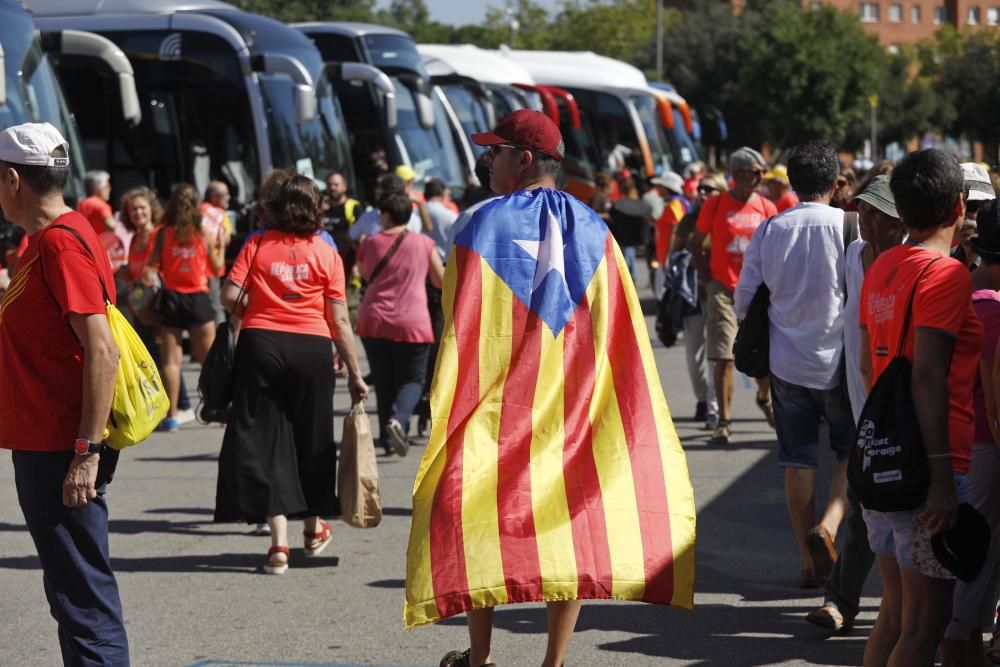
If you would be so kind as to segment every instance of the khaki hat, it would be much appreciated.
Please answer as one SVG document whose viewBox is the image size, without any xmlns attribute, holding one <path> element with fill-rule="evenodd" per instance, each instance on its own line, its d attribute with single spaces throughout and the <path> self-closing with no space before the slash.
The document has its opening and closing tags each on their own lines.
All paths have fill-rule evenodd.
<svg viewBox="0 0 1000 667">
<path fill-rule="evenodd" d="M 869 183 L 861 193 L 856 195 L 855 199 L 864 201 L 892 218 L 901 218 L 896 208 L 893 194 L 890 187 L 890 176 L 886 175 L 878 175 Z"/>
</svg>

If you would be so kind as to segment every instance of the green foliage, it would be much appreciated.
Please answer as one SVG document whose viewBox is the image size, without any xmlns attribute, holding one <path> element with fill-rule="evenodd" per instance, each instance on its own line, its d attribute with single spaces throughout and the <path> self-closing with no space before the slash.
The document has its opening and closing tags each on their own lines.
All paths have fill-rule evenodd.
<svg viewBox="0 0 1000 667">
<path fill-rule="evenodd" d="M 272 17 L 286 23 L 308 21 L 367 21 L 372 20 L 375 0 L 227 0 L 233 5 L 246 11 Z"/>
</svg>

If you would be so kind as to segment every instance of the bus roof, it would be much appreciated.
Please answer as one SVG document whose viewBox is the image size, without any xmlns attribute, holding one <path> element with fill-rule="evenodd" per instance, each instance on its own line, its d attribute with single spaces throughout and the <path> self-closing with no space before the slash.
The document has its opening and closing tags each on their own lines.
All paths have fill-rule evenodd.
<svg viewBox="0 0 1000 667">
<path fill-rule="evenodd" d="M 54 1 L 32 0 L 30 5 L 32 13 L 38 16 L 80 16 L 134 14 L 157 14 L 181 12 L 228 10 L 238 9 L 230 4 L 216 0 L 167 0 L 163 1 L 149 0 L 58 0 Z"/>
<path fill-rule="evenodd" d="M 380 25 L 356 22 L 303 22 L 290 24 L 296 28 L 308 32 L 323 32 L 337 34 L 356 38 L 371 34 L 394 35 L 412 38 L 409 33 L 393 28 Z"/>
<path fill-rule="evenodd" d="M 532 85 L 536 82 L 528 69 L 494 51 L 487 50 L 471 45 L 418 44 L 417 50 L 424 57 L 430 71 L 434 74 L 443 74 L 452 73 L 471 78 L 482 83 L 511 85 L 516 84 L 527 84 Z M 435 60 L 440 61 L 445 67 L 435 67 Z"/>
<path fill-rule="evenodd" d="M 539 84 L 587 87 L 601 86 L 606 87 L 620 87 L 646 89 L 648 85 L 646 78 L 641 70 L 627 63 L 590 52 L 517 50 L 501 47 L 498 53 L 526 67 Z"/>
</svg>

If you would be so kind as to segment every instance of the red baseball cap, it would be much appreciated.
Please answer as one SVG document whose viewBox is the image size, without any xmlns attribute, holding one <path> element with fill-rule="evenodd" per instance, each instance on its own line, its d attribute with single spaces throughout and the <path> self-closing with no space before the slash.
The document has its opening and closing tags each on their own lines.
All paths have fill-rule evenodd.
<svg viewBox="0 0 1000 667">
<path fill-rule="evenodd" d="M 550 118 L 541 112 L 527 109 L 519 109 L 504 117 L 492 132 L 473 133 L 470 139 L 479 146 L 490 146 L 502 144 L 510 144 L 527 149 L 534 150 L 560 161 L 564 158 L 564 145 L 559 128 Z"/>
</svg>

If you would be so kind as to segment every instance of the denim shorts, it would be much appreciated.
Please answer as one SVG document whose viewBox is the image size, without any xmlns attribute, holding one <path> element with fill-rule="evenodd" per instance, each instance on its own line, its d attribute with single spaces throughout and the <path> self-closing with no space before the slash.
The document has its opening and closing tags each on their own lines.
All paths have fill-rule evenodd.
<svg viewBox="0 0 1000 667">
<path fill-rule="evenodd" d="M 854 439 L 855 425 L 849 402 L 841 386 L 826 390 L 813 389 L 790 383 L 771 375 L 771 391 L 778 444 L 778 456 L 779 468 L 816 468 L 819 463 L 819 439 L 821 418 L 828 424 L 830 444 L 838 462 L 848 458 Z"/>
<path fill-rule="evenodd" d="M 885 512 L 863 509 L 863 517 L 867 527 L 870 546 L 875 554 L 894 558 L 899 566 L 911 568 L 928 577 L 939 579 L 952 579 L 956 578 L 942 566 L 933 553 L 930 540 L 931 536 L 919 518 L 925 508 L 922 504 L 918 509 L 907 511 Z M 957 503 L 968 502 L 968 484 L 965 474 L 954 473 L 954 480 Z"/>
</svg>

